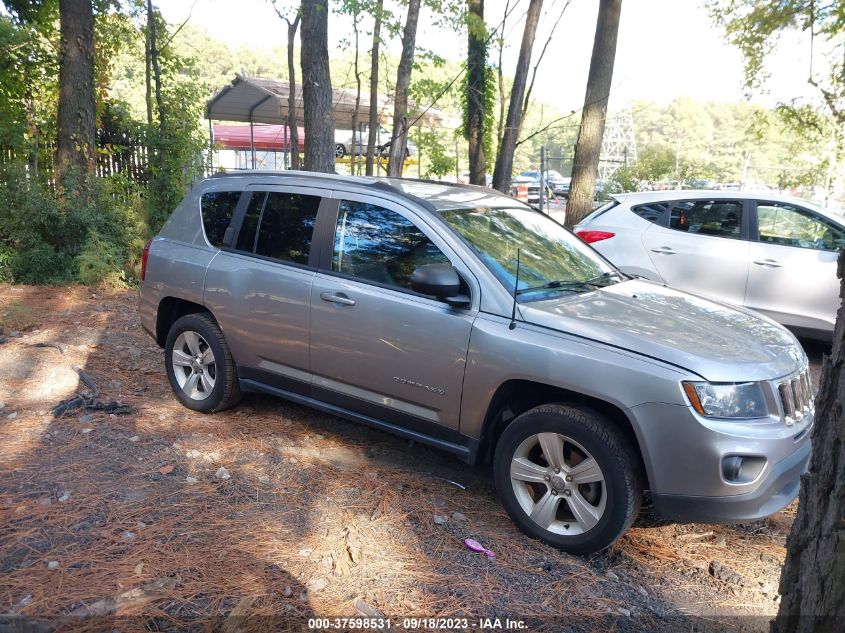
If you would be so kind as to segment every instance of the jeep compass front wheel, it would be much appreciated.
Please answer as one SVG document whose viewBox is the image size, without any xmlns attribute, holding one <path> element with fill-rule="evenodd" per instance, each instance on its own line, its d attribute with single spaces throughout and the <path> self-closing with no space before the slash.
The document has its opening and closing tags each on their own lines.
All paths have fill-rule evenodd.
<svg viewBox="0 0 845 633">
<path fill-rule="evenodd" d="M 642 492 L 634 460 L 622 437 L 611 424 L 595 414 L 564 405 L 544 405 L 531 410 L 516 418 L 504 431 L 496 447 L 494 466 L 497 491 L 509 515 L 524 532 L 572 554 L 592 553 L 608 547 L 628 529 L 638 513 Z"/>
</svg>

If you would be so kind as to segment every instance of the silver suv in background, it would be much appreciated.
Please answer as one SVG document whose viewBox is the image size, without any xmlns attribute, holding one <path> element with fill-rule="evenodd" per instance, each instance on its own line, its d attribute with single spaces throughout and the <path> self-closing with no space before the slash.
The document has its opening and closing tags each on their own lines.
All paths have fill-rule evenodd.
<svg viewBox="0 0 845 633">
<path fill-rule="evenodd" d="M 809 457 L 813 407 L 806 356 L 795 338 L 781 326 L 753 313 L 624 275 L 559 224 L 521 203 L 485 188 L 395 179 L 356 178 L 296 172 L 250 173 L 208 178 L 189 193 L 144 253 L 139 305 L 142 325 L 165 350 L 165 369 L 176 398 L 191 409 L 210 413 L 234 406 L 245 391 L 272 394 L 446 450 L 471 463 L 492 460 L 496 490 L 513 521 L 528 534 L 572 553 L 594 552 L 614 543 L 634 521 L 647 490 L 658 514 L 677 521 L 731 522 L 757 519 L 778 511 L 795 497 Z"/>
<path fill-rule="evenodd" d="M 790 328 L 800 336 L 831 341 L 839 300 L 839 284 L 836 274 L 837 252 L 845 246 L 845 218 L 807 202 L 763 192 L 659 191 L 616 195 L 614 200 L 585 218 L 575 229 L 577 233 L 624 272 L 645 277 L 684 290 L 755 310 Z"/>
</svg>

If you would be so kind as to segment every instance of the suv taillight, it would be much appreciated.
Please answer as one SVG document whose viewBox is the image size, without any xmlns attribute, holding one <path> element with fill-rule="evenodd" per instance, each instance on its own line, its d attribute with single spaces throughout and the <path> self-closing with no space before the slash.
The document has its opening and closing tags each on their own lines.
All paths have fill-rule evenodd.
<svg viewBox="0 0 845 633">
<path fill-rule="evenodd" d="M 141 274 L 140 272 L 141 281 L 145 280 L 146 271 L 148 260 L 150 248 L 153 240 L 151 238 L 146 244 L 144 248 L 142 253 L 141 266 Z"/>
<path fill-rule="evenodd" d="M 592 243 L 608 239 L 614 237 L 615 233 L 603 231 L 596 231 L 584 230 L 576 233 L 581 239 L 587 243 Z"/>
</svg>

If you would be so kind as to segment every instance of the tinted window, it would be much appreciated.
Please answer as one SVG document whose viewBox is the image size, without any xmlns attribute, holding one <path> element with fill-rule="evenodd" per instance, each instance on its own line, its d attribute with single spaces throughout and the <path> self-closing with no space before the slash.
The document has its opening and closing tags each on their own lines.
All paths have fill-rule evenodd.
<svg viewBox="0 0 845 633">
<path fill-rule="evenodd" d="M 259 255 L 276 259 L 306 265 L 308 261 L 313 230 L 321 197 L 287 193 L 269 192 L 261 214 L 255 252 Z"/>
<path fill-rule="evenodd" d="M 741 202 L 736 201 L 710 200 L 676 202 L 672 209 L 670 217 L 669 228 L 675 230 L 702 235 L 741 239 L 742 215 L 743 210 Z"/>
<path fill-rule="evenodd" d="M 653 203 L 649 204 L 636 206 L 631 209 L 638 216 L 652 223 L 658 223 L 670 205 L 666 203 Z"/>
<path fill-rule="evenodd" d="M 239 233 L 236 248 L 248 252 L 253 252 L 255 247 L 255 240 L 260 218 L 267 196 L 263 191 L 259 193 L 252 193 Z"/>
<path fill-rule="evenodd" d="M 379 283 L 409 289 L 411 276 L 415 268 L 432 263 L 449 263 L 448 258 L 410 221 L 397 213 L 372 204 L 347 201 L 341 201 L 339 210 L 332 261 L 332 271 Z"/>
<path fill-rule="evenodd" d="M 758 203 L 757 208 L 758 233 L 760 242 L 818 250 L 837 250 L 845 247 L 845 231 L 826 220 L 800 209 L 789 205 L 770 203 Z"/>
<path fill-rule="evenodd" d="M 241 191 L 227 191 L 223 192 L 212 192 L 203 194 L 201 200 L 201 213 L 206 236 L 212 245 L 219 248 L 222 244 L 224 235 L 234 214 L 235 209 L 241 195 Z"/>
</svg>

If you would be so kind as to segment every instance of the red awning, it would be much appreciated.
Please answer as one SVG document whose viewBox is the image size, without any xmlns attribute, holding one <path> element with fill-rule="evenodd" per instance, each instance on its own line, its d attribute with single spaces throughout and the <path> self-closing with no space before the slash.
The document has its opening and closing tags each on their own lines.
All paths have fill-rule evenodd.
<svg viewBox="0 0 845 633">
<path fill-rule="evenodd" d="M 287 150 L 290 142 L 290 132 L 284 125 L 262 124 L 255 124 L 253 128 L 254 146 L 256 150 L 283 151 Z M 227 149 L 251 150 L 250 125 L 213 125 L 214 144 Z M 298 142 L 300 151 L 304 150 L 304 131 L 303 127 L 298 127 Z"/>
</svg>

